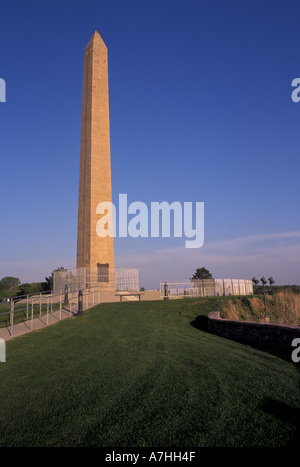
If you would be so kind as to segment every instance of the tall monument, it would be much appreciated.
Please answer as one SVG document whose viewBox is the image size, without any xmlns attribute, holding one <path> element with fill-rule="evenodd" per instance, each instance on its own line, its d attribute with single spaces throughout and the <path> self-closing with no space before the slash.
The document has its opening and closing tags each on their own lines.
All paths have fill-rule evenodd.
<svg viewBox="0 0 300 467">
<path fill-rule="evenodd" d="M 77 271 L 84 267 L 87 275 L 86 285 L 91 286 L 103 282 L 113 282 L 114 272 L 114 248 L 112 236 L 101 237 L 97 236 L 96 227 L 100 215 L 96 213 L 97 205 L 101 202 L 112 202 L 110 144 L 109 109 L 108 62 L 107 48 L 99 34 L 96 30 L 85 48 L 84 59 L 81 135 L 79 189 L 77 249 Z"/>
</svg>

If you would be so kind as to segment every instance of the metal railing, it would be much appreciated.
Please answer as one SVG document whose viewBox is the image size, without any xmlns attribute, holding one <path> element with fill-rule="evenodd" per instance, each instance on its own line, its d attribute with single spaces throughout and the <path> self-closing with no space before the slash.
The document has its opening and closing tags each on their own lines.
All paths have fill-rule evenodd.
<svg viewBox="0 0 300 467">
<path fill-rule="evenodd" d="M 101 297 L 100 287 L 96 287 L 88 290 L 78 290 L 71 292 L 67 290 L 63 293 L 54 294 L 50 292 L 23 296 L 18 296 L 12 297 L 5 302 L 0 302 L 0 328 L 7 328 L 11 336 L 14 337 L 14 328 L 16 325 L 23 324 L 30 330 L 38 329 L 51 324 L 66 317 L 77 315 L 79 311 L 82 312 L 100 303 Z"/>
<path fill-rule="evenodd" d="M 189 281 L 168 281 L 160 282 L 160 294 L 162 299 L 202 297 L 213 296 L 238 295 L 253 295 L 253 284 L 251 280 L 237 279 L 193 279 Z"/>
<path fill-rule="evenodd" d="M 59 293 L 64 291 L 66 285 L 70 291 L 98 287 L 100 287 L 102 291 L 134 291 L 139 290 L 139 270 L 136 269 L 105 267 L 104 266 L 98 270 L 87 267 L 58 270 L 53 272 L 53 289 L 54 293 Z"/>
</svg>

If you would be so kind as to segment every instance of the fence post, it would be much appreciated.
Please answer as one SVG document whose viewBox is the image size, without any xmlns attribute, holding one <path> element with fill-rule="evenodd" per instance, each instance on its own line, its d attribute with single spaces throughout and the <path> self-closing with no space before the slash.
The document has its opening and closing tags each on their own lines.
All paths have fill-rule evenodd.
<svg viewBox="0 0 300 467">
<path fill-rule="evenodd" d="M 49 298 L 47 298 L 47 319 L 46 323 L 47 321 L 47 327 L 48 325 L 48 321 L 49 307 Z"/>
<path fill-rule="evenodd" d="M 164 282 L 164 300 L 167 300 L 168 298 L 168 286 L 166 282 Z"/>
<path fill-rule="evenodd" d="M 65 296 L 65 301 L 64 299 L 65 303 L 68 303 L 68 286 L 66 283 L 65 288 L 65 292 L 64 290 Z"/>
<path fill-rule="evenodd" d="M 11 304 L 10 317 L 11 330 L 11 334 L 13 337 L 13 333 L 14 317 L 14 302 L 12 298 L 11 300 Z"/>
<path fill-rule="evenodd" d="M 78 316 L 82 316 L 83 314 L 83 297 L 82 290 L 79 290 L 78 297 L 78 310 L 77 314 Z"/>
<path fill-rule="evenodd" d="M 32 298 L 31 309 L 31 329 L 33 329 L 33 300 Z"/>
</svg>

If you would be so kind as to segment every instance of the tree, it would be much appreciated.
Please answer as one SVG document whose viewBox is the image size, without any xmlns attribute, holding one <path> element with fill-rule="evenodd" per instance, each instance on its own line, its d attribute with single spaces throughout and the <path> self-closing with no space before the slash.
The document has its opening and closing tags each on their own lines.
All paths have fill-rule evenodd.
<svg viewBox="0 0 300 467">
<path fill-rule="evenodd" d="M 0 290 L 8 290 L 15 286 L 19 286 L 20 284 L 20 279 L 15 277 L 10 276 L 6 276 L 0 280 Z"/>
<path fill-rule="evenodd" d="M 257 285 L 259 284 L 259 280 L 257 279 L 255 278 L 257 277 L 253 277 L 252 280 L 254 287 L 255 292 L 257 289 Z"/>
<path fill-rule="evenodd" d="M 270 289 L 271 287 L 275 282 L 273 278 L 274 277 L 270 277 L 268 280 L 270 285 Z"/>
<path fill-rule="evenodd" d="M 49 277 L 45 277 L 45 282 L 40 283 L 42 284 L 43 291 L 49 291 L 53 290 L 53 282 L 54 272 L 59 271 L 63 271 L 67 270 L 63 267 L 59 267 L 53 271 Z"/>
<path fill-rule="evenodd" d="M 41 292 L 43 291 L 42 283 L 38 282 L 35 282 L 31 283 L 22 283 L 19 287 L 19 291 L 18 296 L 29 295 Z"/>
<path fill-rule="evenodd" d="M 267 282 L 267 281 L 264 276 L 261 279 L 261 281 L 263 285 L 263 291 L 264 299 L 265 315 L 265 319 L 267 319 L 267 314 L 266 299 L 265 289 L 265 285 Z"/>
<path fill-rule="evenodd" d="M 190 280 L 197 279 L 212 279 L 212 274 L 204 267 L 200 268 L 197 268 L 194 274 Z"/>
<path fill-rule="evenodd" d="M 256 279 L 256 277 L 253 277 L 252 280 L 253 283 L 256 287 L 258 285 L 259 281 L 260 280 Z"/>
<path fill-rule="evenodd" d="M 10 297 L 16 295 L 17 295 L 18 291 L 19 291 L 20 279 L 15 277 L 10 276 L 6 276 L 0 280 L 0 293 L 1 297 Z"/>
<path fill-rule="evenodd" d="M 264 276 L 260 279 L 263 285 L 263 288 L 267 282 L 267 281 Z"/>
</svg>

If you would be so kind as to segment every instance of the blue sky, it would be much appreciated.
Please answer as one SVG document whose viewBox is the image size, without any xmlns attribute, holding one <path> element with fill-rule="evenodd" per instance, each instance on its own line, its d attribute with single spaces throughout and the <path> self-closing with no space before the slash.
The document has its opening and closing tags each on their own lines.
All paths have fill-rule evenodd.
<svg viewBox="0 0 300 467">
<path fill-rule="evenodd" d="M 76 249 L 83 52 L 96 28 L 108 47 L 109 61 L 110 119 L 113 201 L 117 203 L 119 193 L 127 193 L 129 202 L 142 201 L 149 205 L 153 201 L 205 202 L 205 238 L 203 248 L 186 249 L 182 238 L 115 238 L 116 266 L 140 268 L 140 286 L 157 289 L 160 280 L 188 279 L 198 267 L 207 267 L 216 278 L 249 278 L 273 275 L 276 284 L 300 284 L 299 170 L 300 166 L 300 104 L 292 101 L 292 79 L 300 77 L 299 42 L 300 1 L 166 0 L 1 0 L 0 57 L 0 77 L 6 81 L 6 103 L 0 103 L 1 209 L 0 277 L 12 275 L 29 282 L 42 280 L 58 266 L 75 267 Z"/>
</svg>

